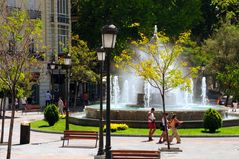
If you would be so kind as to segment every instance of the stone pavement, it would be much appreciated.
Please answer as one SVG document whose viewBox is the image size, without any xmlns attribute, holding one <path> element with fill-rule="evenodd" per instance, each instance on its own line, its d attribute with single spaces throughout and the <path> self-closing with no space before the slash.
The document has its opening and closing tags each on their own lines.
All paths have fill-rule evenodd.
<svg viewBox="0 0 239 159">
<path fill-rule="evenodd" d="M 94 157 L 97 153 L 98 148 L 94 148 L 95 141 L 88 140 L 76 140 L 70 141 L 70 147 L 66 147 L 62 148 L 62 142 L 59 138 L 63 135 L 61 134 L 46 133 L 31 131 L 30 134 L 30 144 L 20 145 L 20 123 L 24 121 L 31 121 L 43 118 L 43 114 L 33 113 L 22 114 L 17 111 L 16 116 L 13 138 L 12 155 L 12 159 L 77 159 L 94 159 Z M 179 147 L 183 152 L 161 152 L 161 159 L 239 159 L 239 137 L 205 137 L 201 138 L 197 137 L 185 138 L 187 137 L 182 137 L 182 144 L 175 144 L 175 140 L 171 147 Z M 112 136 L 111 143 L 113 149 L 143 149 L 156 150 L 162 147 L 166 147 L 166 144 L 157 144 L 158 137 L 153 138 L 156 139 L 151 142 L 147 142 L 147 137 L 120 137 Z M 6 158 L 7 147 L 5 143 L 4 145 L 0 145 L 0 159 Z M 10 120 L 6 119 L 4 141 L 7 142 L 9 124 Z M 157 130 L 157 134 L 161 133 Z"/>
</svg>

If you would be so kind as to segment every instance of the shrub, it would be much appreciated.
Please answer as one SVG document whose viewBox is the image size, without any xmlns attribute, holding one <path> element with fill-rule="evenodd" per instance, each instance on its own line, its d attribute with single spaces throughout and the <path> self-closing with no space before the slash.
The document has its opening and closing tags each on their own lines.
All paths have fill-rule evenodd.
<svg viewBox="0 0 239 159">
<path fill-rule="evenodd" d="M 63 115 L 59 114 L 59 118 L 61 119 L 65 119 L 66 117 L 66 115 L 64 113 Z"/>
<path fill-rule="evenodd" d="M 210 132 L 215 133 L 216 130 L 222 127 L 222 118 L 220 113 L 214 109 L 211 108 L 209 109 L 204 113 L 204 117 L 203 119 L 204 123 L 204 127 L 207 131 L 208 128 Z"/>
<path fill-rule="evenodd" d="M 53 126 L 59 119 L 59 115 L 58 108 L 55 104 L 50 104 L 48 105 L 47 105 L 44 111 L 44 119 L 48 122 L 49 126 Z"/>
<path fill-rule="evenodd" d="M 128 129 L 128 125 L 127 124 L 123 124 L 111 123 L 110 126 L 111 132 L 116 132 L 118 130 L 124 130 Z M 104 133 L 106 130 L 106 126 L 105 124 L 103 130 L 104 128 Z"/>
</svg>

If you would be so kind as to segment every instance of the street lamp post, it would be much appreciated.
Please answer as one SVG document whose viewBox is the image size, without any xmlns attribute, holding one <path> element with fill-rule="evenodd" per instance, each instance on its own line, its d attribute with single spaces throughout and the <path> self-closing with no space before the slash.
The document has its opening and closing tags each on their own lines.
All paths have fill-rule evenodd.
<svg viewBox="0 0 239 159">
<path fill-rule="evenodd" d="M 111 121 L 110 114 L 110 68 L 111 52 L 115 45 L 117 33 L 117 29 L 112 23 L 111 25 L 107 25 L 103 26 L 102 31 L 102 45 L 106 52 L 107 58 L 106 57 L 107 67 L 107 93 L 106 112 L 106 147 L 105 145 L 106 157 L 107 159 L 111 159 L 112 158 L 111 153 L 111 136 L 110 131 L 111 133 L 110 124 L 110 119 Z"/>
<path fill-rule="evenodd" d="M 70 81 L 69 83 L 70 77 L 70 70 L 69 72 L 71 65 L 71 58 L 69 54 L 67 54 L 64 58 L 64 65 L 66 69 L 66 119 L 65 126 L 65 130 L 69 130 L 69 98 L 70 100 L 69 96 L 69 92 L 70 86 L 69 88 Z"/>
<path fill-rule="evenodd" d="M 52 97 L 54 93 L 53 92 L 53 72 L 56 67 L 56 64 L 54 58 L 53 60 L 52 58 L 51 63 L 48 64 L 48 69 L 51 70 L 51 91 Z M 54 99 L 54 98 L 53 97 L 53 99 Z"/>
<path fill-rule="evenodd" d="M 97 53 L 98 61 L 100 61 L 100 107 L 99 124 L 99 147 L 97 155 L 102 155 L 104 154 L 103 147 L 104 142 L 103 141 L 103 125 L 102 120 L 103 112 L 102 114 L 103 108 L 103 102 L 102 95 L 103 93 L 102 88 L 102 77 L 103 67 L 103 63 L 105 60 L 105 53 L 103 47 L 97 49 Z"/>
</svg>

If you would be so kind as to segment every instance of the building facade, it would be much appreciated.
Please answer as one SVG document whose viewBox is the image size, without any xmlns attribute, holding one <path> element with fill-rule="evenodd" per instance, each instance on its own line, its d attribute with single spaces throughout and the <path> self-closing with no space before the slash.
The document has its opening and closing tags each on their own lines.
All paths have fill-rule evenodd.
<svg viewBox="0 0 239 159">
<path fill-rule="evenodd" d="M 25 9 L 29 12 L 30 18 L 40 18 L 42 21 L 42 33 L 44 44 L 46 47 L 44 54 L 45 54 L 44 59 L 44 66 L 43 71 L 34 73 L 36 76 L 37 80 L 39 80 L 38 84 L 33 85 L 32 89 L 31 102 L 34 104 L 38 104 L 41 106 L 45 106 L 45 94 L 48 90 L 55 94 L 62 95 L 60 96 L 65 96 L 64 92 L 65 84 L 64 80 L 65 74 L 65 70 L 54 70 L 50 71 L 47 66 L 53 56 L 57 62 L 57 58 L 63 55 L 63 48 L 67 46 L 69 38 L 70 40 L 71 26 L 71 4 L 70 0 L 6 0 L 5 4 L 8 9 L 15 8 Z"/>
</svg>

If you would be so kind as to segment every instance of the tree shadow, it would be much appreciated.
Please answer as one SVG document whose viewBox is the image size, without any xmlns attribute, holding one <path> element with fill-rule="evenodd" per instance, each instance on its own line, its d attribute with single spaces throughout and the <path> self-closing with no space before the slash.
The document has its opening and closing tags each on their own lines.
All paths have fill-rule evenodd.
<svg viewBox="0 0 239 159">
<path fill-rule="evenodd" d="M 202 133 L 215 134 L 222 132 L 218 130 L 214 132 L 210 132 L 209 130 L 201 130 Z"/>
<path fill-rule="evenodd" d="M 42 125 L 37 128 L 49 127 L 51 126 L 48 125 Z"/>
</svg>

